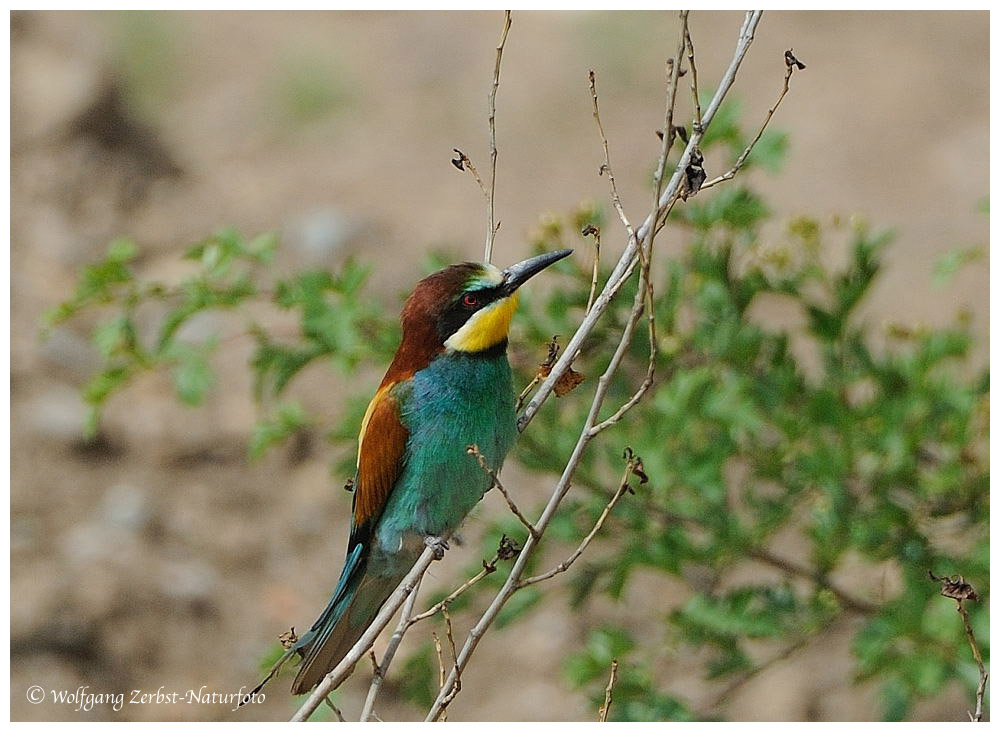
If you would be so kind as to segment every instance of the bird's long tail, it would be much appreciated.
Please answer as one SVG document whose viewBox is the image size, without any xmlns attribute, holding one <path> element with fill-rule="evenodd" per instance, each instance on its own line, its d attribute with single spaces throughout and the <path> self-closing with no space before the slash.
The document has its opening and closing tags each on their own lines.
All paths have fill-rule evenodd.
<svg viewBox="0 0 1000 732">
<path fill-rule="evenodd" d="M 303 659 L 291 689 L 293 694 L 308 693 L 343 659 L 372 622 L 383 604 L 409 570 L 416 558 L 402 552 L 390 558 L 382 554 L 370 556 L 359 543 L 349 552 L 342 574 L 327 606 L 311 628 L 286 651 L 257 686 L 245 697 L 240 706 L 250 700 L 273 678 L 293 655 L 299 654 Z"/>
<path fill-rule="evenodd" d="M 343 659 L 367 629 L 383 604 L 404 577 L 408 569 L 374 565 L 384 565 L 375 557 L 360 560 L 349 576 L 342 577 L 343 590 L 335 594 L 327 608 L 299 644 L 304 657 L 291 689 L 293 694 L 308 693 Z"/>
</svg>

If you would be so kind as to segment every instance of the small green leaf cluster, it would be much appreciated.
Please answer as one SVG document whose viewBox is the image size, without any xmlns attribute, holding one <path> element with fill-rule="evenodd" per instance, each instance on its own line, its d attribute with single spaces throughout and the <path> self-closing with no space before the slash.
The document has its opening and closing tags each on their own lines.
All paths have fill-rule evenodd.
<svg viewBox="0 0 1000 732">
<path fill-rule="evenodd" d="M 97 432 L 101 412 L 110 399 L 144 373 L 169 371 L 179 401 L 192 407 L 201 404 L 218 380 L 211 358 L 221 342 L 218 332 L 193 338 L 184 328 L 208 312 L 229 312 L 244 328 L 236 336 L 250 338 L 254 344 L 252 360 L 256 399 L 265 404 L 282 395 L 292 378 L 313 361 L 325 360 L 348 372 L 373 354 L 391 352 L 399 332 L 386 317 L 380 305 L 359 296 L 370 270 L 350 259 L 335 273 L 321 270 L 297 272 L 287 278 L 274 280 L 267 276 L 279 242 L 272 233 L 248 238 L 228 228 L 190 247 L 184 255 L 193 270 L 177 284 L 145 280 L 140 273 L 139 249 L 130 239 L 113 241 L 103 259 L 81 270 L 74 296 L 46 314 L 46 329 L 57 327 L 72 319 L 91 317 L 91 339 L 103 365 L 84 388 L 84 398 L 91 407 L 88 434 Z M 313 423 L 298 403 L 287 402 L 269 411 L 253 431 L 248 452 L 255 457 Z M 282 335 L 261 324 L 256 314 L 263 302 L 273 311 L 294 313 L 299 323 L 295 333 Z"/>
</svg>

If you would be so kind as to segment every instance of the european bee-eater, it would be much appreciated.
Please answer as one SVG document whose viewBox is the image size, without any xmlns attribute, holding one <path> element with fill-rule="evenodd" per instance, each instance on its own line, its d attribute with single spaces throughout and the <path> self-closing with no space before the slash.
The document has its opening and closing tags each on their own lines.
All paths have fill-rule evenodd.
<svg viewBox="0 0 1000 732">
<path fill-rule="evenodd" d="M 291 691 L 296 694 L 309 692 L 338 664 L 365 631 L 381 607 L 424 550 L 427 538 L 448 538 L 492 486 L 490 477 L 466 451 L 474 443 L 493 470 L 499 470 L 516 436 L 514 389 L 506 352 L 509 328 L 517 303 L 519 287 L 536 273 L 570 254 L 572 249 L 538 255 L 502 270 L 490 264 L 467 263 L 450 266 L 420 281 L 401 310 L 402 342 L 362 420 L 353 495 L 352 522 L 345 564 L 329 603 L 307 633 L 297 640 L 282 660 L 298 652 L 303 659 Z"/>
</svg>

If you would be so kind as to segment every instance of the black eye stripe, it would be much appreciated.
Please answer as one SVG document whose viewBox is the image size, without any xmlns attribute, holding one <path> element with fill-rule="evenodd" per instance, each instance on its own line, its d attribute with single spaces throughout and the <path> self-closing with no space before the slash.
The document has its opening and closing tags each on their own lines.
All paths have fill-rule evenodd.
<svg viewBox="0 0 1000 732">
<path fill-rule="evenodd" d="M 493 287 L 463 291 L 458 294 L 441 315 L 438 322 L 438 330 L 442 340 L 446 340 L 464 325 L 472 315 L 503 297 L 500 285 Z M 469 306 L 463 302 L 468 294 L 476 298 L 476 305 Z"/>
</svg>

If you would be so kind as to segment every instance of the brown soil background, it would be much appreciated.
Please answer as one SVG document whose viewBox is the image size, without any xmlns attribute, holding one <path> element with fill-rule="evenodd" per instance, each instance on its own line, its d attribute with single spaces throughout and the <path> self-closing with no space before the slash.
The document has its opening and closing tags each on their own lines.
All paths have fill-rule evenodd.
<svg viewBox="0 0 1000 732">
<path fill-rule="evenodd" d="M 45 343 L 38 337 L 41 313 L 70 294 L 78 267 L 98 256 L 112 237 L 127 234 L 143 245 L 142 276 L 172 279 L 184 274 L 177 257 L 185 246 L 221 226 L 284 233 L 283 267 L 333 265 L 352 252 L 376 264 L 370 292 L 395 307 L 428 249 L 444 245 L 470 259 L 479 256 L 483 227 L 481 198 L 472 181 L 449 165 L 453 146 L 487 168 L 486 98 L 501 15 L 497 13 L 204 13 L 152 14 L 33 12 L 12 15 L 11 336 L 11 718 L 18 720 L 286 719 L 295 706 L 283 679 L 270 688 L 264 705 L 232 714 L 226 705 L 97 707 L 89 712 L 25 699 L 28 686 L 97 692 L 143 689 L 233 691 L 257 678 L 257 662 L 281 629 L 310 624 L 339 572 L 350 498 L 328 474 L 333 451 L 319 438 L 305 452 L 283 451 L 249 464 L 244 449 L 255 412 L 249 397 L 246 342 L 235 340 L 218 356 L 221 384 L 203 409 L 178 407 L 165 378 L 147 377 L 110 404 L 101 445 L 82 447 L 80 387 L 97 363 L 81 322 L 60 329 Z M 791 46 L 806 64 L 773 124 L 792 133 L 787 165 L 780 177 L 754 173 L 754 182 L 781 216 L 861 213 L 898 233 L 883 280 L 866 307 L 872 322 L 945 323 L 962 307 L 971 311 L 982 360 L 988 340 L 987 266 L 968 267 L 946 289 L 929 286 L 934 261 L 951 248 L 988 243 L 988 220 L 974 208 L 988 193 L 988 16 L 985 12 L 917 13 L 767 13 L 735 87 L 748 127 L 763 117 L 780 87 L 783 51 Z M 643 184 L 656 156 L 662 62 L 675 46 L 675 14 L 515 12 L 498 102 L 500 263 L 525 255 L 529 233 L 544 212 L 565 213 L 583 200 L 607 200 L 585 77 L 591 67 L 597 71 L 604 118 L 624 199 L 639 219 L 649 197 Z M 681 587 L 651 576 L 618 607 L 598 601 L 586 616 L 571 614 L 558 581 L 529 619 L 487 636 L 449 714 L 455 720 L 591 720 L 597 711 L 562 679 L 560 660 L 612 613 L 633 620 L 638 636 L 662 637 L 662 613 L 682 599 Z M 879 717 L 877 686 L 853 683 L 850 639 L 857 626 L 847 622 L 729 695 L 715 713 L 739 720 L 859 720 Z M 709 88 L 730 59 L 739 13 L 693 13 L 700 80 Z M 334 420 L 346 394 L 370 391 L 380 376 L 375 363 L 356 384 L 324 366 L 313 367 L 296 383 L 295 394 Z M 718 693 L 679 654 L 663 658 L 661 684 L 698 707 Z M 146 130 L 101 142 L 109 117 L 95 102 L 118 79 L 127 79 L 129 109 Z M 918 707 L 918 719 L 963 720 L 969 701 L 959 688 Z M 547 481 L 510 465 L 507 481 L 530 504 L 547 492 Z M 295 118 L 287 89 L 303 86 L 328 103 L 309 119 Z M 457 549 L 434 572 L 434 583 L 454 584 L 472 549 Z M 390 682 L 377 709 L 384 719 L 415 718 Z M 491 495 L 466 526 L 469 534 L 505 507 Z M 366 686 L 358 679 L 344 687 L 343 707 L 355 715 Z M 225 318 L 198 323 L 203 329 L 240 327 Z M 764 581 L 776 575 L 748 566 Z"/>
</svg>

